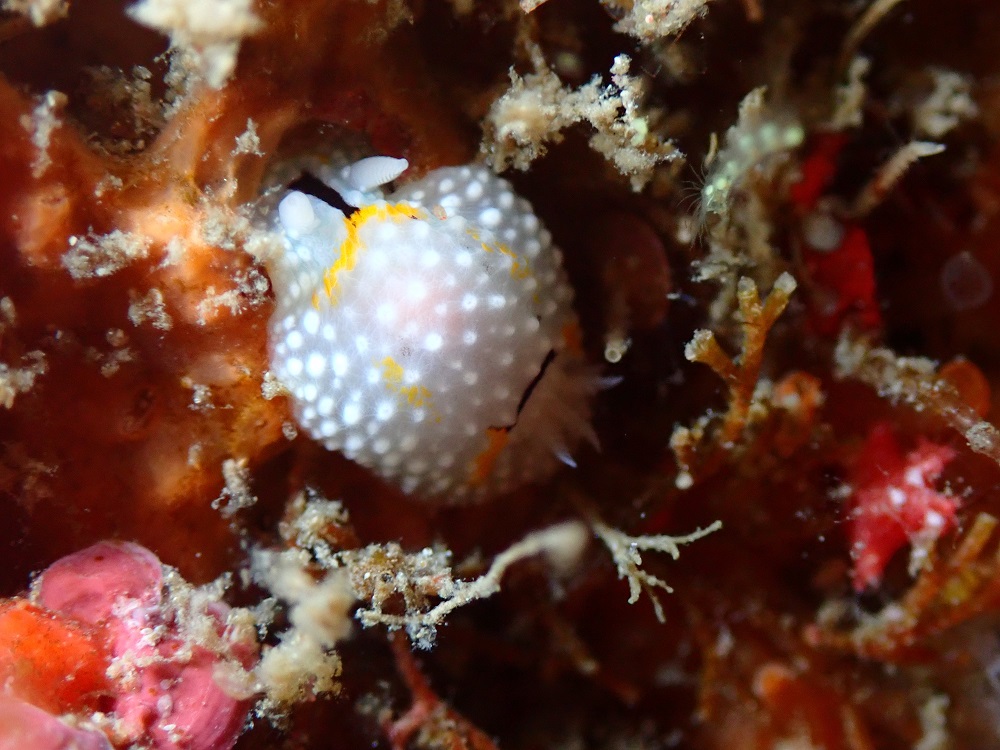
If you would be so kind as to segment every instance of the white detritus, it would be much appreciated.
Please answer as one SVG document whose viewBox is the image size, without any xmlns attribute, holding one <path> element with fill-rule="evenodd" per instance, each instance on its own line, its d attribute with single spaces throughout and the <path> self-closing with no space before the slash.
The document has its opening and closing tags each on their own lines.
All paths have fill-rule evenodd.
<svg viewBox="0 0 1000 750">
<path fill-rule="evenodd" d="M 765 89 L 761 86 L 747 94 L 740 104 L 737 122 L 726 132 L 722 148 L 710 158 L 704 185 L 701 190 L 700 220 L 703 225 L 709 215 L 725 216 L 729 208 L 734 192 L 744 188 L 749 177 L 755 172 L 767 171 L 791 151 L 800 146 L 805 139 L 805 130 L 799 122 L 787 114 L 773 111 L 764 104 Z"/>
</svg>

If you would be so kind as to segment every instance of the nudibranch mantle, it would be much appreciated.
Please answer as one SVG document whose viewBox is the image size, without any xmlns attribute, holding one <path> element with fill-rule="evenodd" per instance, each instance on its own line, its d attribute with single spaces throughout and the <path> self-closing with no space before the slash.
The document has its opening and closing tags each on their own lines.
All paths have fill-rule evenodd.
<svg viewBox="0 0 1000 750">
<path fill-rule="evenodd" d="M 590 403 L 597 380 L 582 356 L 572 291 L 562 267 L 561 254 L 529 204 L 505 181 L 479 165 L 441 168 L 383 198 L 377 188 L 406 169 L 406 161 L 377 156 L 348 166 L 327 180 L 356 211 L 349 216 L 312 196 L 290 190 L 279 204 L 277 224 L 284 238 L 285 254 L 268 265 L 277 303 L 270 327 L 272 371 L 289 392 L 297 422 L 313 438 L 398 484 L 407 493 L 457 502 L 507 492 L 521 484 L 547 478 L 582 440 L 596 441 L 590 423 Z"/>
</svg>

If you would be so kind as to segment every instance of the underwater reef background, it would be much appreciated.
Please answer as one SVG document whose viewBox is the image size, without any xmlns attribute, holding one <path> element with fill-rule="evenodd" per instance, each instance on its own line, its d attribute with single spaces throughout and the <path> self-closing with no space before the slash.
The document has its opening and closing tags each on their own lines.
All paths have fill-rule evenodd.
<svg viewBox="0 0 1000 750">
<path fill-rule="evenodd" d="M 993 393 L 1000 381 L 1000 57 L 1000 16 L 992 2 L 714 0 L 4 0 L 0 24 L 0 508 L 0 748 L 470 748 L 968 749 L 1000 746 L 1000 439 Z M 325 173 L 373 155 L 407 159 L 398 190 L 449 165 L 482 164 L 510 181 L 560 249 L 580 325 L 570 344 L 593 371 L 592 443 L 548 446 L 561 461 L 550 478 L 477 503 L 415 497 L 313 441 L 297 422 L 288 389 L 274 374 L 270 320 L 283 284 L 270 270 L 286 248 L 275 215 L 289 186 L 336 203 Z"/>
</svg>

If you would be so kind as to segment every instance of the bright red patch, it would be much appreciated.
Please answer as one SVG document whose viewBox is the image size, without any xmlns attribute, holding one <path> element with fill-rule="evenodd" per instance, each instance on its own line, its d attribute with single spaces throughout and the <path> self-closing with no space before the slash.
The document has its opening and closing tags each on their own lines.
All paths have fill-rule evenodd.
<svg viewBox="0 0 1000 750">
<path fill-rule="evenodd" d="M 808 236 L 803 238 L 803 259 L 808 276 L 807 281 L 810 328 L 819 335 L 836 337 L 847 319 L 864 329 L 878 329 L 882 323 L 878 302 L 873 258 L 866 233 L 860 225 L 844 221 L 842 225 L 843 236 L 837 245 L 819 248 L 811 246 Z M 837 172 L 837 160 L 848 139 L 842 133 L 831 133 L 815 138 L 809 153 L 801 162 L 799 179 L 790 187 L 789 198 L 794 209 L 804 221 L 818 209 L 821 200 Z M 837 218 L 830 216 L 831 223 Z"/>
<path fill-rule="evenodd" d="M 111 687 L 105 675 L 108 665 L 108 657 L 100 645 L 100 639 L 86 626 L 66 620 L 23 600 L 9 600 L 0 605 L 0 682 L 6 692 L 47 711 L 57 714 L 93 707 L 99 695 L 110 693 Z"/>
<path fill-rule="evenodd" d="M 820 252 L 806 246 L 803 253 L 806 267 L 814 286 L 811 299 L 809 323 L 818 334 L 828 336 L 837 336 L 846 318 L 850 318 L 863 328 L 871 330 L 880 327 L 882 321 L 877 299 L 877 292 L 873 258 L 866 233 L 859 225 L 847 225 L 840 246 L 830 252 Z"/>
<path fill-rule="evenodd" d="M 800 179 L 790 187 L 790 198 L 794 206 L 803 214 L 812 211 L 836 174 L 838 157 L 847 140 L 843 134 L 833 133 L 816 137 L 809 154 L 803 161 L 800 167 Z"/>
<path fill-rule="evenodd" d="M 904 456 L 890 425 L 883 422 L 873 426 L 852 470 L 850 479 L 854 490 L 849 502 L 850 506 L 848 533 L 854 565 L 852 575 L 854 588 L 859 591 L 878 584 L 891 557 L 914 537 L 918 535 L 934 538 L 953 525 L 958 500 L 934 489 L 934 483 L 945 467 L 956 455 L 953 449 L 921 438 L 916 448 Z"/>
</svg>

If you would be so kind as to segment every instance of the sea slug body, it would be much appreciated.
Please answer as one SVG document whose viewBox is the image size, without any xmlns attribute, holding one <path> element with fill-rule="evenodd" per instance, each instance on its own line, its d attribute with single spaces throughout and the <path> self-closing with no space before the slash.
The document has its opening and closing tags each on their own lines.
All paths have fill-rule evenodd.
<svg viewBox="0 0 1000 750">
<path fill-rule="evenodd" d="M 377 156 L 349 166 L 327 180 L 356 211 L 349 216 L 314 197 L 291 190 L 280 203 L 277 216 L 287 251 L 269 267 L 277 302 L 270 329 L 273 373 L 289 390 L 296 419 L 311 437 L 400 485 L 405 492 L 455 502 L 506 492 L 521 484 L 546 478 L 583 439 L 596 442 L 590 424 L 590 400 L 596 380 L 583 358 L 571 290 L 561 265 L 561 254 L 529 204 L 508 183 L 481 166 L 441 168 L 383 198 L 375 190 L 401 173 L 407 162 Z"/>
</svg>

